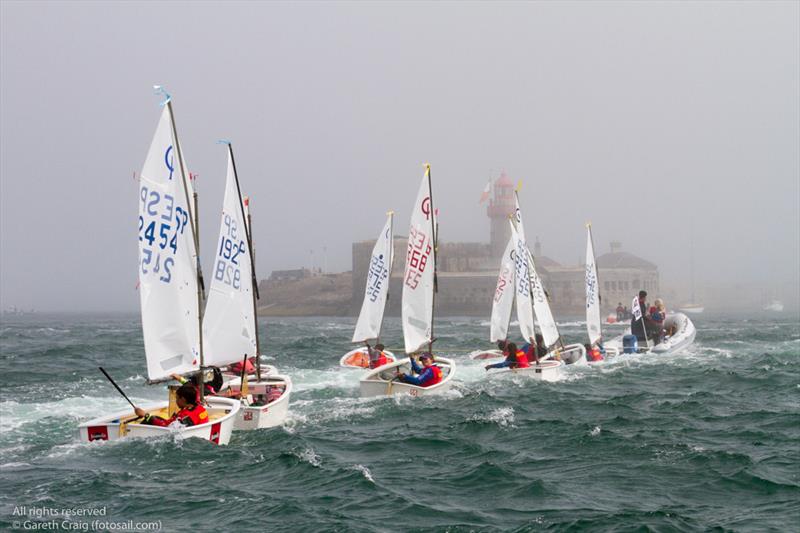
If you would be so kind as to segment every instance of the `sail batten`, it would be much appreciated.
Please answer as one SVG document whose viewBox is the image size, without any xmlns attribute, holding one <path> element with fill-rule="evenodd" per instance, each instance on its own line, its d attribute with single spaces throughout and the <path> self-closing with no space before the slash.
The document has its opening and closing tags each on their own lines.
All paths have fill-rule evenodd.
<svg viewBox="0 0 800 533">
<path fill-rule="evenodd" d="M 198 258 L 192 210 L 189 200 L 187 178 L 177 144 L 171 104 L 164 107 L 140 176 L 139 194 L 139 285 L 143 332 L 148 378 L 153 381 L 165 378 L 174 373 L 186 373 L 198 369 L 200 364 L 200 345 L 198 287 Z"/>
<path fill-rule="evenodd" d="M 361 309 L 351 342 L 361 342 L 380 337 L 381 326 L 388 294 L 391 273 L 394 259 L 393 246 L 393 216 L 391 212 L 373 248 L 368 269 L 364 297 Z"/>
</svg>

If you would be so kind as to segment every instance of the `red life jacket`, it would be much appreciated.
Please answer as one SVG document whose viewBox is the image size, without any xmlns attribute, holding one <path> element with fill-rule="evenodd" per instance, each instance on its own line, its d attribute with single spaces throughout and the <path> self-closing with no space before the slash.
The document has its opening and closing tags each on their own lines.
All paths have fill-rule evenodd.
<svg viewBox="0 0 800 533">
<path fill-rule="evenodd" d="M 426 382 L 421 385 L 425 387 L 431 386 L 437 384 L 441 382 L 443 378 L 443 373 L 441 368 L 433 364 L 430 368 L 432 369 L 432 378 Z"/>
<path fill-rule="evenodd" d="M 182 422 L 187 419 L 192 423 L 183 425 L 194 426 L 208 422 L 208 414 L 205 408 L 201 405 L 197 404 L 193 409 L 183 408 L 173 415 L 170 419 L 166 419 L 159 417 L 152 417 L 145 422 L 155 426 L 164 427 L 168 426 L 177 420 Z"/>
<path fill-rule="evenodd" d="M 369 365 L 368 365 L 370 369 L 373 369 L 386 364 L 390 361 L 388 359 L 385 355 L 383 351 L 379 352 L 379 356 L 374 362 L 370 360 Z"/>
<path fill-rule="evenodd" d="M 517 350 L 516 357 L 516 363 L 513 367 L 520 368 L 527 368 L 530 366 L 527 355 L 523 350 Z"/>
</svg>

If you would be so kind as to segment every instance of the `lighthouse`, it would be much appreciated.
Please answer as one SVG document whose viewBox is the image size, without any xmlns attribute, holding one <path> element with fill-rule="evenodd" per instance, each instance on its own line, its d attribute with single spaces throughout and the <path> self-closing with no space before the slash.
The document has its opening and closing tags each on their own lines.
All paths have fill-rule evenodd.
<svg viewBox="0 0 800 533">
<path fill-rule="evenodd" d="M 504 251 L 510 237 L 509 216 L 514 213 L 515 208 L 514 193 L 514 184 L 503 170 L 500 176 L 495 182 L 493 186 L 494 197 L 491 199 L 487 208 L 487 215 L 490 219 L 490 244 L 492 256 L 499 257 Z"/>
</svg>

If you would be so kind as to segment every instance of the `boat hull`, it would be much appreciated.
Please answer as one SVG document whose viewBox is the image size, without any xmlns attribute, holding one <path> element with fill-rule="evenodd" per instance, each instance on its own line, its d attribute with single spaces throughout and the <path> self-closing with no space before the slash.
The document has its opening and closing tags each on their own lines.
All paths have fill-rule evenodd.
<svg viewBox="0 0 800 533">
<path fill-rule="evenodd" d="M 667 316 L 665 322 L 665 328 L 675 327 L 675 333 L 663 342 L 651 347 L 650 349 L 640 347 L 639 353 L 650 354 L 671 354 L 686 348 L 693 343 L 696 335 L 696 328 L 690 319 L 684 313 L 674 313 Z M 609 353 L 614 349 L 619 355 L 624 355 L 623 340 L 624 335 L 630 334 L 630 328 L 627 328 L 625 333 L 608 341 L 605 346 Z"/>
<path fill-rule="evenodd" d="M 443 370 L 443 378 L 441 382 L 429 387 L 422 387 L 394 380 L 396 371 L 407 373 L 411 372 L 410 362 L 406 360 L 387 364 L 368 372 L 360 381 L 360 392 L 362 397 L 387 396 L 397 395 L 424 396 L 441 393 L 451 388 L 456 368 L 455 361 L 437 356 L 435 363 Z"/>
<path fill-rule="evenodd" d="M 562 369 L 565 366 L 563 361 L 553 360 L 542 360 L 537 364 L 531 364 L 531 366 L 524 368 L 513 368 L 490 369 L 489 374 L 493 376 L 501 376 L 505 377 L 512 376 L 522 376 L 542 381 L 556 381 L 560 378 Z"/>
<path fill-rule="evenodd" d="M 206 398 L 207 404 L 207 410 L 211 419 L 206 423 L 196 426 L 187 427 L 183 426 L 167 427 L 152 426 L 134 422 L 137 418 L 131 410 L 126 410 L 87 421 L 78 426 L 78 439 L 83 442 L 90 442 L 100 440 L 106 440 L 111 441 L 126 438 L 148 438 L 170 436 L 180 439 L 191 438 L 200 438 L 216 444 L 225 445 L 229 443 L 235 420 L 240 409 L 239 401 L 231 399 L 210 396 Z M 168 401 L 160 404 L 150 405 L 143 409 L 149 413 L 154 413 L 167 410 Z"/>
<path fill-rule="evenodd" d="M 242 405 L 234 423 L 234 431 L 243 431 L 267 428 L 278 426 L 284 422 L 288 413 L 290 398 L 293 387 L 291 379 L 287 376 L 278 374 L 270 374 L 266 377 L 262 372 L 262 379 L 258 380 L 254 377 L 248 380 L 248 394 L 254 404 L 250 404 L 250 400 L 241 400 Z M 232 380 L 228 389 L 222 393 L 238 395 L 240 392 L 241 380 Z M 271 399 L 269 391 L 273 388 L 283 389 L 279 397 Z"/>
<path fill-rule="evenodd" d="M 369 357 L 365 347 L 361 347 L 350 351 L 343 355 L 340 359 L 340 367 L 363 369 L 369 368 Z M 392 352 L 384 350 L 383 352 L 386 358 L 391 362 L 395 362 L 396 358 Z"/>
</svg>

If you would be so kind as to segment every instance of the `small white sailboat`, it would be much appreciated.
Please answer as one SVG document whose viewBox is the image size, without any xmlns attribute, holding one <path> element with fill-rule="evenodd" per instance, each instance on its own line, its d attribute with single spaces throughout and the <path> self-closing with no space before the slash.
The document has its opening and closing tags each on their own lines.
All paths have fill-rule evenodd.
<svg viewBox="0 0 800 533">
<path fill-rule="evenodd" d="M 430 352 L 433 339 L 433 320 L 436 283 L 437 226 L 431 186 L 430 166 L 426 164 L 426 170 L 412 211 L 402 295 L 402 323 L 406 353 L 413 354 L 427 347 Z M 441 371 L 441 379 L 438 383 L 425 387 L 403 382 L 396 378 L 397 370 L 408 374 L 411 366 L 408 360 L 391 363 L 370 371 L 360 379 L 360 392 L 363 397 L 402 394 L 414 396 L 426 395 L 445 391 L 450 388 L 456 369 L 455 361 L 435 356 L 435 364 Z"/>
<path fill-rule="evenodd" d="M 196 219 L 192 211 L 191 188 L 176 131 L 170 98 L 166 101 L 140 177 L 139 194 L 139 286 L 143 334 L 148 377 L 151 382 L 168 379 L 171 374 L 184 374 L 197 371 L 204 367 L 204 354 L 201 340 L 202 302 L 201 280 L 196 231 Z M 129 409 L 81 423 L 77 434 L 82 441 L 113 440 L 131 437 L 151 437 L 174 435 L 180 438 L 198 437 L 219 444 L 228 444 L 240 405 L 238 401 L 225 398 L 206 398 L 207 422 L 193 426 L 184 426 L 178 421 L 167 427 L 146 425 Z M 169 401 L 144 407 L 146 413 L 169 419 L 176 408 Z"/>
<path fill-rule="evenodd" d="M 763 311 L 779 312 L 783 312 L 784 308 L 784 304 L 778 300 L 773 300 L 763 306 Z"/>
<path fill-rule="evenodd" d="M 352 339 L 354 343 L 366 342 L 373 339 L 379 342 L 386 301 L 388 297 L 391 273 L 394 260 L 393 235 L 393 211 L 387 214 L 387 220 L 373 248 L 368 270 L 364 298 Z M 350 368 L 357 368 L 362 369 L 370 367 L 369 355 L 367 345 L 350 351 L 341 357 L 340 366 Z M 387 363 L 397 360 L 393 353 L 383 349 L 383 355 Z"/>
<path fill-rule="evenodd" d="M 698 303 L 697 300 L 695 290 L 695 278 L 694 255 L 694 246 L 693 248 L 694 238 L 692 234 L 690 241 L 690 267 L 691 289 L 691 301 L 680 306 L 679 305 L 679 310 L 684 313 L 691 314 L 700 314 L 704 312 L 704 306 Z"/>
<path fill-rule="evenodd" d="M 591 227 L 591 223 L 587 223 L 587 241 L 585 275 L 586 303 L 586 320 L 588 337 L 590 347 L 594 347 L 598 343 L 602 343 L 602 326 L 600 316 L 600 299 L 599 289 L 600 285 L 597 271 Z M 606 355 L 616 355 L 613 349 L 611 354 L 606 347 Z M 586 353 L 587 361 L 589 361 L 591 354 Z M 598 361 L 593 359 L 592 362 Z"/>
<path fill-rule="evenodd" d="M 242 196 L 231 144 L 226 142 L 228 150 L 227 174 L 220 229 L 212 280 L 203 325 L 203 339 L 208 365 L 223 366 L 255 357 L 256 367 L 254 375 L 247 375 L 244 386 L 241 377 L 232 379 L 220 393 L 241 400 L 241 408 L 235 421 L 234 430 L 249 430 L 280 425 L 286 418 L 292 387 L 291 378 L 273 371 L 274 367 L 262 370 L 257 321 L 257 283 L 255 271 L 249 201 Z"/>
</svg>

